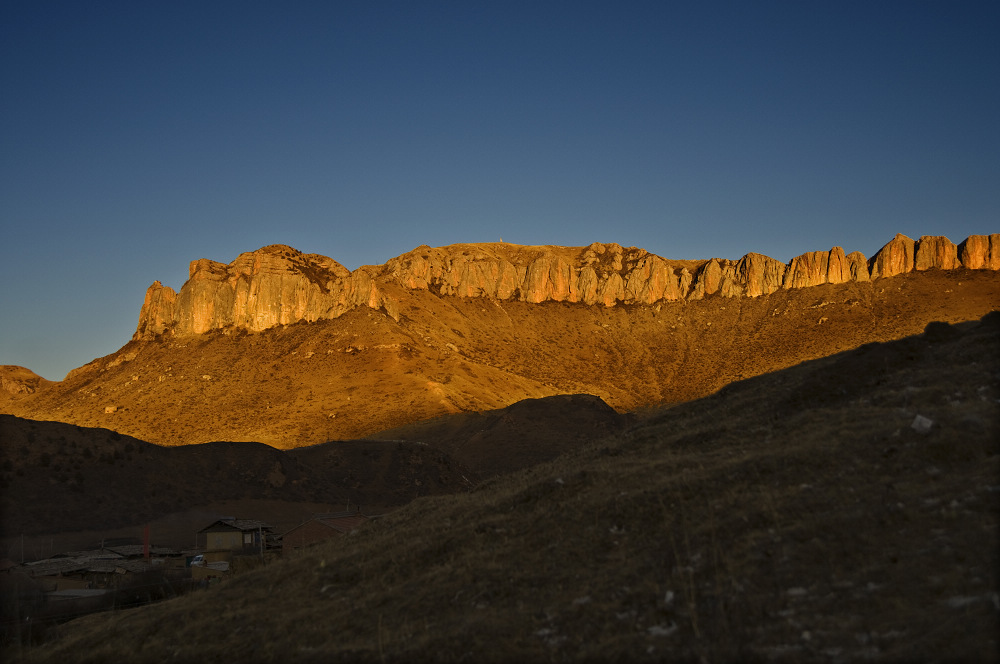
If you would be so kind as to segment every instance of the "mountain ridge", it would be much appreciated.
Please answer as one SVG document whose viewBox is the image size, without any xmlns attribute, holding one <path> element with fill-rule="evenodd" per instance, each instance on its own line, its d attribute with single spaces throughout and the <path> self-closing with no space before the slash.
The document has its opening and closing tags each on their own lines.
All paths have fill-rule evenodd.
<svg viewBox="0 0 1000 664">
<path fill-rule="evenodd" d="M 566 394 L 594 394 L 620 413 L 707 396 L 730 383 L 873 342 L 917 334 L 931 321 L 958 322 L 980 318 L 1000 303 L 1000 280 L 996 271 L 961 269 L 912 272 L 885 279 L 779 290 L 765 297 L 722 298 L 613 306 L 438 296 L 427 290 L 412 290 L 402 303 L 398 322 L 383 311 L 358 306 L 338 318 L 278 326 L 254 333 L 229 327 L 191 336 L 164 335 L 130 342 L 118 351 L 75 370 L 63 381 L 23 394 L 0 393 L 0 411 L 30 419 L 62 421 L 89 427 L 103 427 L 161 445 L 195 444 L 214 440 L 255 441 L 283 449 L 367 436 L 449 413 L 486 411 L 506 407 L 520 400 Z"/>
<path fill-rule="evenodd" d="M 531 246 L 502 243 L 459 244 L 436 248 L 424 245 L 377 266 L 362 266 L 352 272 L 334 260 L 317 254 L 305 254 L 285 245 L 272 245 L 241 254 L 229 265 L 201 258 L 190 263 L 188 280 L 178 292 L 156 280 L 147 290 L 133 339 L 149 339 L 161 334 L 188 336 L 230 327 L 256 332 L 279 325 L 336 318 L 359 305 L 382 311 L 398 322 L 401 306 L 409 291 L 426 290 L 440 296 L 474 297 L 534 303 L 550 301 L 609 306 L 699 300 L 717 293 L 725 298 L 762 296 L 782 289 L 803 288 L 829 283 L 860 282 L 930 269 L 1000 270 L 1000 234 L 973 235 L 957 245 L 944 236 L 923 236 L 917 241 L 899 233 L 868 261 L 860 252 L 845 253 L 842 247 L 804 253 L 785 264 L 762 254 L 748 253 L 740 259 L 669 260 L 639 248 L 597 243 L 585 247 Z"/>
</svg>

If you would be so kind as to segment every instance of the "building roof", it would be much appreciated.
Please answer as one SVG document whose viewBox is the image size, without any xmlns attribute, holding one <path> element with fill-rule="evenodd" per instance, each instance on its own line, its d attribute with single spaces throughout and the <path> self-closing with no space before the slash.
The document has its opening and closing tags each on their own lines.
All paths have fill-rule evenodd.
<svg viewBox="0 0 1000 664">
<path fill-rule="evenodd" d="M 259 520 L 247 519 L 219 519 L 197 532 L 201 533 L 225 530 L 236 530 L 244 532 L 262 530 L 273 531 L 273 527 Z"/>
<path fill-rule="evenodd" d="M 341 532 L 345 533 L 354 530 L 368 521 L 368 517 L 360 514 L 354 514 L 347 516 L 330 517 L 322 518 L 316 518 L 319 522 Z"/>
<path fill-rule="evenodd" d="M 143 560 L 129 560 L 119 556 L 89 556 L 85 555 L 76 557 L 61 557 L 47 559 L 24 564 L 23 568 L 31 577 L 64 575 L 78 572 L 111 573 L 115 572 L 122 573 L 128 572 L 135 573 L 146 571 L 151 565 Z"/>
<path fill-rule="evenodd" d="M 150 569 L 151 565 L 143 560 L 126 560 L 122 559 L 116 561 L 96 562 L 87 567 L 87 571 L 95 573 L 141 573 Z"/>
<path fill-rule="evenodd" d="M 287 535 L 306 524 L 316 522 L 340 533 L 347 533 L 357 528 L 370 520 L 369 517 L 358 512 L 342 512 L 338 513 L 318 514 L 311 519 L 296 526 L 285 533 Z"/>
<path fill-rule="evenodd" d="M 63 559 L 67 558 L 80 559 L 117 559 L 123 557 L 123 555 L 110 549 L 95 549 L 89 550 L 72 551 L 55 554 L 50 558 L 55 559 Z"/>
<path fill-rule="evenodd" d="M 125 557 L 144 556 L 144 545 L 140 544 L 127 545 L 108 547 L 104 550 L 110 551 Z M 150 555 L 158 555 L 162 556 L 179 555 L 179 552 L 170 548 L 150 545 L 149 550 Z"/>
<path fill-rule="evenodd" d="M 86 570 L 88 566 L 88 562 L 83 562 L 74 558 L 52 558 L 24 564 L 23 568 L 31 577 L 46 576 L 54 576 L 62 574 L 67 574 Z"/>
</svg>

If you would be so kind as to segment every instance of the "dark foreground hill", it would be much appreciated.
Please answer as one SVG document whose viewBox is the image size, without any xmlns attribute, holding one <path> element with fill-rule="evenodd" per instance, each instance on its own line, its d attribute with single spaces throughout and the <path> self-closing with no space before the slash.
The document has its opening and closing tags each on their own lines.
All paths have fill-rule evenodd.
<svg viewBox="0 0 1000 664">
<path fill-rule="evenodd" d="M 0 536 L 56 534 L 78 531 L 96 531 L 141 525 L 166 516 L 223 501 L 268 500 L 295 503 L 331 503 L 389 507 L 405 504 L 415 497 L 468 490 L 468 470 L 442 451 L 417 442 L 341 441 L 285 452 L 255 442 L 218 442 L 172 448 L 157 446 L 103 429 L 90 429 L 54 422 L 37 422 L 0 414 L 0 509 L 3 523 Z"/>
<path fill-rule="evenodd" d="M 633 417 L 619 414 L 598 397 L 584 394 L 569 394 L 535 399 L 526 399 L 505 408 L 478 413 L 455 413 L 380 432 L 377 437 L 428 443 L 457 459 L 468 469 L 472 478 L 479 480 L 514 471 L 553 459 L 560 454 L 580 447 L 584 444 L 620 432 Z"/>
<path fill-rule="evenodd" d="M 487 413 L 446 415 L 418 426 L 382 433 L 378 439 L 338 441 L 284 451 L 254 442 L 214 442 L 191 446 L 161 447 L 105 429 L 92 429 L 56 422 L 38 422 L 0 414 L 0 538 L 89 532 L 87 537 L 100 539 L 102 532 L 137 525 L 193 510 L 210 511 L 209 506 L 221 502 L 244 501 L 246 507 L 234 506 L 244 516 L 262 507 L 248 501 L 280 501 L 305 518 L 314 504 L 361 505 L 370 510 L 397 507 L 419 497 L 466 491 L 478 480 L 534 465 L 623 429 L 627 420 L 598 398 L 586 395 L 565 395 L 524 401 Z"/>
<path fill-rule="evenodd" d="M 923 335 L 863 347 L 730 385 L 711 397 L 665 409 L 629 431 L 538 466 L 487 482 L 470 494 L 419 499 L 350 537 L 226 582 L 217 588 L 138 610 L 91 616 L 63 626 L 59 641 L 29 653 L 28 661 L 665 661 L 828 661 L 997 660 L 997 576 L 1000 457 L 1000 313 L 979 322 L 929 325 Z"/>
</svg>

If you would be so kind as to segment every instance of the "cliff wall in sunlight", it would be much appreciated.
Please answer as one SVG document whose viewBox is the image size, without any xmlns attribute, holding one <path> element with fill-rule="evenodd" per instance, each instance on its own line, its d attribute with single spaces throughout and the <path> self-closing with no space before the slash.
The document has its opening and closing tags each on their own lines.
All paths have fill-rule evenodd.
<svg viewBox="0 0 1000 664">
<path fill-rule="evenodd" d="M 155 281 L 147 290 L 134 339 L 151 338 L 164 333 L 181 336 L 228 328 L 253 332 L 296 322 L 335 318 L 360 305 L 381 310 L 398 319 L 399 303 L 408 290 L 426 290 L 443 297 L 479 297 L 535 303 L 554 301 L 608 306 L 702 299 L 712 295 L 730 298 L 763 296 L 779 290 L 884 278 L 913 271 L 944 269 L 1000 270 L 1000 234 L 971 236 L 957 246 L 944 236 L 924 236 L 917 240 L 898 234 L 869 260 L 859 252 L 845 253 L 841 247 L 806 253 L 786 263 L 753 252 L 736 261 L 716 258 L 693 261 L 669 260 L 635 247 L 595 243 L 585 247 L 525 246 L 502 243 L 462 244 L 436 248 L 422 246 L 378 266 L 363 266 L 352 272 L 325 255 L 305 254 L 285 245 L 273 245 L 240 255 L 229 265 L 205 259 L 191 262 L 188 281 L 178 292 Z"/>
</svg>

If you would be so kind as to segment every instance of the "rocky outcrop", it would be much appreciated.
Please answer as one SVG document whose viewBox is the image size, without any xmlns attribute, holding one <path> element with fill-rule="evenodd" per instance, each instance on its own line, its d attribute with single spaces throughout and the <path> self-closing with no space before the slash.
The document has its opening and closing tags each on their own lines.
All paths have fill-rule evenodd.
<svg viewBox="0 0 1000 664">
<path fill-rule="evenodd" d="M 145 296 L 135 337 L 146 337 L 161 334 L 173 326 L 175 306 L 177 301 L 177 294 L 172 288 L 163 286 L 160 281 L 155 281 L 147 290 Z"/>
<path fill-rule="evenodd" d="M 755 253 L 748 253 L 737 264 L 735 270 L 737 280 L 745 285 L 743 294 L 750 297 L 755 297 L 770 294 L 781 288 L 785 282 L 785 274 L 788 268 L 784 263 L 764 255 Z"/>
<path fill-rule="evenodd" d="M 958 255 L 963 267 L 970 269 L 979 269 L 1000 270 L 1000 234 L 993 234 L 989 235 L 974 235 L 970 236 L 958 246 Z"/>
<path fill-rule="evenodd" d="M 229 265 L 205 259 L 191 262 L 188 282 L 177 293 L 157 282 L 148 288 L 134 339 L 140 339 L 162 334 L 189 335 L 227 328 L 258 331 L 289 323 L 334 318 L 359 305 L 381 310 L 398 319 L 398 305 L 407 290 L 427 290 L 439 296 L 478 297 L 539 303 L 549 301 L 609 306 L 719 297 L 757 297 L 785 289 L 877 279 L 917 270 L 958 268 L 1000 270 L 1000 235 L 972 236 L 957 247 L 945 237 L 923 236 L 917 242 L 899 233 L 868 262 L 860 252 L 845 253 L 842 247 L 802 254 L 786 264 L 766 256 L 750 252 L 737 261 L 717 258 L 698 261 L 669 260 L 635 247 L 596 243 L 583 247 L 524 246 L 501 243 L 466 244 L 435 248 L 423 245 L 384 264 L 350 271 L 329 257 L 302 253 L 281 244 L 242 254 Z"/>
<path fill-rule="evenodd" d="M 784 288 L 799 288 L 818 285 L 826 283 L 842 283 L 851 280 L 850 267 L 843 249 L 839 247 L 835 247 L 827 252 L 810 252 L 792 259 L 789 266 L 784 284 Z"/>
<path fill-rule="evenodd" d="M 11 395 L 17 396 L 31 394 L 52 383 L 24 367 L 13 365 L 0 365 L 0 396 Z"/>
<path fill-rule="evenodd" d="M 870 274 L 867 261 L 865 257 L 861 252 L 855 251 L 846 256 L 848 267 L 852 281 L 866 282 L 870 280 Z"/>
<path fill-rule="evenodd" d="M 936 268 L 941 269 L 954 269 L 960 266 L 958 259 L 956 245 L 947 238 L 942 236 L 922 236 L 916 244 L 914 263 L 914 269 L 919 271 Z"/>
<path fill-rule="evenodd" d="M 336 317 L 356 306 L 382 307 L 388 301 L 370 274 L 363 270 L 351 272 L 332 259 L 322 256 L 302 253 L 283 245 L 272 245 L 255 251 L 242 254 L 229 265 L 205 259 L 196 260 L 190 264 L 188 280 L 178 293 L 156 281 L 147 291 L 135 338 L 144 338 L 169 331 L 178 335 L 200 334 L 210 330 L 231 327 L 257 332 L 278 325 Z"/>
<path fill-rule="evenodd" d="M 893 239 L 879 250 L 871 260 L 870 265 L 870 274 L 872 280 L 881 277 L 888 277 L 912 271 L 914 266 L 915 241 L 902 234 L 897 234 Z"/>
</svg>

